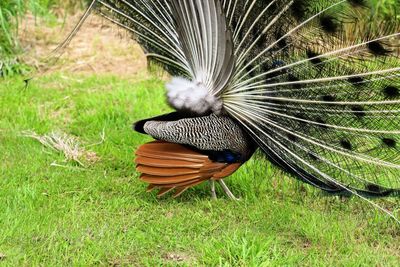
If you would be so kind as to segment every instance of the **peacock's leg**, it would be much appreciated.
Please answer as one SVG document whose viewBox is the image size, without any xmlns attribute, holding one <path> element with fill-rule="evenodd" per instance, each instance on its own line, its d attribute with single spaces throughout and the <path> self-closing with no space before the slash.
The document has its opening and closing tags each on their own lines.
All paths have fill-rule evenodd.
<svg viewBox="0 0 400 267">
<path fill-rule="evenodd" d="M 213 200 L 217 199 L 215 188 L 215 181 L 213 180 L 209 180 L 210 185 L 211 189 L 211 196 Z"/>
<path fill-rule="evenodd" d="M 221 179 L 217 181 L 220 183 L 218 184 L 220 184 L 224 191 L 230 199 L 235 200 L 241 200 L 233 195 L 233 194 L 222 179 Z"/>
</svg>

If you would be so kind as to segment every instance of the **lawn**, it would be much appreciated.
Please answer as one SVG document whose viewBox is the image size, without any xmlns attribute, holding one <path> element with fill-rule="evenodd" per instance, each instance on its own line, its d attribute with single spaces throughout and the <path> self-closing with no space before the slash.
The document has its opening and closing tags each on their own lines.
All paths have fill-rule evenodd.
<svg viewBox="0 0 400 267">
<path fill-rule="evenodd" d="M 400 266 L 400 226 L 393 220 L 364 201 L 356 198 L 347 199 L 326 196 L 317 190 L 308 187 L 285 175 L 265 160 L 261 155 L 257 155 L 226 182 L 241 200 L 237 202 L 228 200 L 218 187 L 219 200 L 211 200 L 208 185 L 204 184 L 188 191 L 181 197 L 174 200 L 168 197 L 157 199 L 154 193 L 145 193 L 146 185 L 139 181 L 133 162 L 135 149 L 141 144 L 152 139 L 131 131 L 131 124 L 136 120 L 168 112 L 169 108 L 164 101 L 163 81 L 153 75 L 133 75 L 125 78 L 104 74 L 74 74 L 57 72 L 35 78 L 26 89 L 22 77 L 0 79 L 0 266 L 63 266 L 67 265 L 80 266 L 104 265 L 119 266 L 367 266 Z M 29 130 L 41 135 L 58 132 L 74 137 L 83 151 L 80 164 L 72 160 L 66 162 L 64 154 L 44 146 L 36 140 L 26 136 Z M 399 199 L 377 201 L 392 210 L 400 205 Z"/>
<path fill-rule="evenodd" d="M 140 181 L 133 162 L 135 148 L 152 139 L 132 131 L 131 124 L 137 120 L 170 112 L 165 102 L 163 85 L 165 78 L 145 72 L 145 57 L 136 44 L 127 41 L 124 34 L 95 17 L 89 20 L 68 48 L 59 65 L 46 74 L 39 75 L 26 86 L 21 75 L 0 79 L 0 266 L 283 266 L 400 266 L 400 224 L 361 199 L 332 197 L 297 181 L 273 166 L 259 153 L 226 181 L 240 201 L 231 201 L 217 187 L 218 200 L 212 200 L 207 183 L 186 191 L 179 199 L 172 199 L 168 196 L 158 199 L 154 193 L 146 193 L 146 185 Z M 25 53 L 21 55 L 22 61 L 40 67 L 40 58 L 47 55 L 73 27 L 79 18 L 79 14 L 58 18 L 52 15 L 50 21 L 44 24 L 31 14 L 21 21 L 18 38 Z M 70 137 L 79 149 L 77 158 L 67 159 L 65 154 L 44 145 L 34 138 L 48 135 Z M 400 218 L 400 199 L 373 200 L 393 212 Z M 79 1 L 32 1 L 32 7 L 46 9 L 59 2 L 63 2 L 65 6 Z M 7 34 L 0 36 L 0 52 L 13 49 L 13 41 L 4 40 Z M 11 5 L 5 0 L 0 13 L 7 14 L 23 5 Z M 3 20 L 3 34 L 17 31 Z M 34 15 L 42 11 L 29 8 Z"/>
</svg>

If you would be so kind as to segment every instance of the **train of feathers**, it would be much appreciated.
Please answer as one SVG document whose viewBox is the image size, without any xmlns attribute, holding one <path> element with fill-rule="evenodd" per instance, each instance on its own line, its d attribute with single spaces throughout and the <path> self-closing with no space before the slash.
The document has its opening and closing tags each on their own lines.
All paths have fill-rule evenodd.
<svg viewBox="0 0 400 267">
<path fill-rule="evenodd" d="M 372 197 L 400 196 L 400 17 L 395 13 L 400 1 L 394 1 L 392 15 L 380 13 L 373 2 L 365 0 L 146 0 L 94 0 L 75 29 L 59 49 L 66 46 L 92 11 L 129 32 L 143 49 L 149 62 L 161 66 L 172 78 L 166 85 L 167 102 L 177 111 L 137 122 L 134 126 L 136 131 L 153 136 L 156 141 L 140 146 L 136 153 L 137 168 L 141 174 L 141 179 L 149 184 L 149 190 L 158 189 L 160 196 L 171 191 L 176 198 L 188 188 L 208 180 L 215 195 L 214 181 L 219 182 L 228 195 L 234 198 L 222 179 L 233 173 L 259 149 L 265 154 L 268 160 L 295 178 L 332 194 L 356 195 L 363 198 Z"/>
</svg>

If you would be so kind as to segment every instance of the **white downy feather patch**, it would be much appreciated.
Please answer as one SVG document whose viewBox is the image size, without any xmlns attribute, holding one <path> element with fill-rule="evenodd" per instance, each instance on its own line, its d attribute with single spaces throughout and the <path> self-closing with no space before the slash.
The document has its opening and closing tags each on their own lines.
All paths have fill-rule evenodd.
<svg viewBox="0 0 400 267">
<path fill-rule="evenodd" d="M 203 83 L 190 81 L 184 78 L 180 77 L 174 77 L 170 82 L 166 84 L 168 102 L 177 110 L 188 110 L 200 115 L 207 113 L 209 110 L 216 114 L 220 114 L 222 107 L 222 102 L 216 97 L 210 93 Z"/>
</svg>

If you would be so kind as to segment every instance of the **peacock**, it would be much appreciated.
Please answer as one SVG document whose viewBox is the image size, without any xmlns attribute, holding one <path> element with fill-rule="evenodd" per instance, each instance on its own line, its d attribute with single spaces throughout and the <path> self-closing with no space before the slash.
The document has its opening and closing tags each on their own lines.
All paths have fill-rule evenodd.
<svg viewBox="0 0 400 267">
<path fill-rule="evenodd" d="M 150 135 L 156 140 L 139 147 L 136 152 L 136 164 L 142 180 L 149 184 L 148 190 L 157 189 L 159 197 L 171 192 L 175 198 L 189 188 L 206 181 L 210 182 L 212 197 L 215 197 L 215 182 L 219 183 L 230 198 L 235 198 L 223 180 L 237 170 L 259 150 L 263 152 L 268 160 L 294 178 L 334 195 L 356 195 L 362 198 L 400 196 L 400 16 L 380 14 L 372 1 L 364 0 L 94 0 L 74 30 L 60 47 L 67 45 L 92 11 L 129 32 L 146 53 L 149 64 L 160 66 L 172 77 L 166 84 L 166 99 L 175 112 L 136 122 L 133 127 L 139 133 Z M 394 11 L 400 4 L 399 0 L 395 0 Z"/>
</svg>

